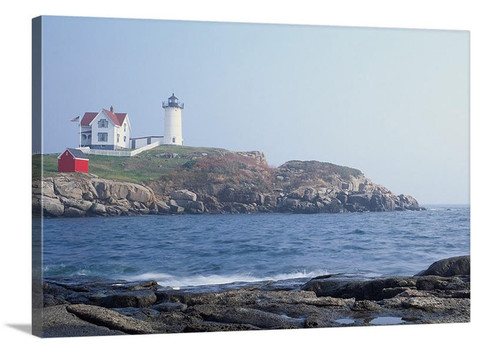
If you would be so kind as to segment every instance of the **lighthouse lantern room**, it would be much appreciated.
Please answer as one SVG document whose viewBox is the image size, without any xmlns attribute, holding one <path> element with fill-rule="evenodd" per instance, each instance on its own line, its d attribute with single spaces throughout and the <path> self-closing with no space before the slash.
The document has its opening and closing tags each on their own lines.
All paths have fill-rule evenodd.
<svg viewBox="0 0 500 353">
<path fill-rule="evenodd" d="M 172 96 L 168 98 L 168 102 L 163 102 L 162 105 L 165 111 L 164 134 L 163 144 L 183 145 L 182 130 L 182 111 L 184 108 L 184 103 L 180 103 L 177 97 L 173 93 Z"/>
</svg>

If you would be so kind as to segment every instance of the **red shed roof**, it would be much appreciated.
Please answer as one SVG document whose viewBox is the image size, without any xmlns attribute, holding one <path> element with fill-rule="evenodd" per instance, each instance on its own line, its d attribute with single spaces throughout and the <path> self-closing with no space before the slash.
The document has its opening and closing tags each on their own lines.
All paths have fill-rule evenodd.
<svg viewBox="0 0 500 353">
<path fill-rule="evenodd" d="M 59 160 L 63 154 L 67 151 L 76 159 L 83 159 L 88 160 L 88 158 L 81 150 L 72 148 L 68 148 L 62 152 L 58 157 Z"/>
<path fill-rule="evenodd" d="M 127 113 L 115 113 L 105 109 L 102 109 L 105 113 L 112 121 L 115 125 L 122 126 L 123 123 L 127 115 Z M 98 114 L 99 113 L 93 112 L 86 112 L 83 117 L 81 121 L 81 126 L 89 126 L 94 119 Z"/>
</svg>

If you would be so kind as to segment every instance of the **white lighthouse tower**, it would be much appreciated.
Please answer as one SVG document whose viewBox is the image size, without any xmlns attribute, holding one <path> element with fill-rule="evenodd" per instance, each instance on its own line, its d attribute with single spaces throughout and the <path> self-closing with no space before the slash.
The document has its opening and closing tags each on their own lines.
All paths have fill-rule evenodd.
<svg viewBox="0 0 500 353">
<path fill-rule="evenodd" d="M 172 96 L 168 98 L 168 102 L 162 102 L 162 106 L 165 110 L 164 135 L 163 144 L 183 145 L 182 130 L 182 111 L 184 108 L 184 103 L 180 103 L 177 97 L 173 93 Z"/>
</svg>

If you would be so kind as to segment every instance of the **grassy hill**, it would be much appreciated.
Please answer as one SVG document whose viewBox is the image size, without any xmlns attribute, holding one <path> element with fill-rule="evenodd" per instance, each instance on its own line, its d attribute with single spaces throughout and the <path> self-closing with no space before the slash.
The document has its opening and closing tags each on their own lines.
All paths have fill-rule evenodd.
<svg viewBox="0 0 500 353">
<path fill-rule="evenodd" d="M 121 157 L 89 155 L 89 173 L 96 175 L 101 178 L 143 184 L 151 187 L 159 194 L 167 194 L 173 190 L 184 188 L 197 191 L 201 193 L 215 194 L 222 188 L 226 187 L 242 190 L 265 193 L 270 193 L 278 189 L 288 191 L 308 185 L 319 187 L 341 187 L 343 181 L 362 176 L 361 171 L 351 168 L 323 162 L 311 161 L 290 161 L 277 168 L 270 168 L 261 152 L 234 152 L 218 148 L 179 146 L 170 145 L 157 147 L 132 157 Z M 34 168 L 34 177 L 39 174 L 38 165 L 42 159 L 43 177 L 57 176 L 57 154 L 33 156 Z"/>
<path fill-rule="evenodd" d="M 177 169 L 181 169 L 187 163 L 187 167 L 198 159 L 206 157 L 222 156 L 230 152 L 219 148 L 192 147 L 186 146 L 159 146 L 132 157 L 121 157 L 88 155 L 89 159 L 89 173 L 97 175 L 102 178 L 139 183 L 158 179 Z M 38 166 L 42 164 L 43 176 L 48 177 L 57 175 L 57 158 L 58 154 L 47 154 L 42 156 L 38 155 L 33 156 L 33 161 L 34 175 L 38 174 Z"/>
</svg>

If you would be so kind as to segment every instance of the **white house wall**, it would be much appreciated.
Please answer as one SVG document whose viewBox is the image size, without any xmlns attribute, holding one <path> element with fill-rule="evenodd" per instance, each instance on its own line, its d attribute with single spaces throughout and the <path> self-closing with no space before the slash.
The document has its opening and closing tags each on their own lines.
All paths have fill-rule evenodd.
<svg viewBox="0 0 500 353">
<path fill-rule="evenodd" d="M 114 134 L 115 130 L 115 125 L 107 115 L 102 111 L 93 119 L 90 125 L 92 129 L 92 146 L 96 145 L 100 145 L 111 146 L 115 144 L 116 135 Z M 108 128 L 98 128 L 98 121 L 105 118 L 108 122 Z M 98 133 L 108 133 L 108 139 L 106 142 L 102 141 L 98 141 Z"/>
<path fill-rule="evenodd" d="M 150 144 L 157 142 L 159 142 L 161 145 L 163 142 L 163 137 L 153 137 L 149 136 L 147 137 L 137 138 L 133 139 L 135 140 L 135 149 L 143 147 L 148 145 L 148 139 L 150 139 Z M 132 142 L 130 145 L 130 148 L 132 148 Z"/>
<path fill-rule="evenodd" d="M 131 128 L 129 119 L 127 115 L 122 126 L 115 125 L 113 121 L 109 118 L 107 114 L 101 111 L 93 120 L 90 124 L 90 128 L 92 132 L 91 139 L 91 146 L 106 146 L 107 149 L 124 148 L 129 148 L 130 144 Z M 98 140 L 98 133 L 108 133 L 108 138 L 106 142 Z M 108 123 L 108 127 L 106 128 L 99 127 L 99 120 L 101 120 L 105 118 Z M 118 133 L 120 136 L 118 143 L 117 141 L 117 137 Z M 126 137 L 125 142 L 123 139 L 124 135 Z M 90 129 L 87 126 L 85 129 L 86 130 Z M 87 140 L 82 142 L 88 142 Z"/>
</svg>

